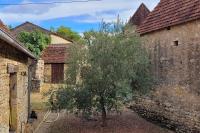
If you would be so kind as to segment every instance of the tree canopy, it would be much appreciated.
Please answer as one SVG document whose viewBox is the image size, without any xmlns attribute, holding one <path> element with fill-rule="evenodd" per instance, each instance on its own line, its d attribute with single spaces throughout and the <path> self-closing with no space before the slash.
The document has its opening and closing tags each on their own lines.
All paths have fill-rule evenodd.
<svg viewBox="0 0 200 133">
<path fill-rule="evenodd" d="M 17 36 L 19 37 L 17 37 L 19 41 L 25 45 L 25 47 L 26 47 L 37 57 L 38 57 L 42 54 L 41 53 L 48 44 L 50 44 L 51 40 L 50 36 L 46 35 L 39 31 L 34 31 L 32 32 L 22 32 Z"/>
<path fill-rule="evenodd" d="M 71 40 L 74 41 L 80 41 L 78 40 L 82 37 L 76 32 L 72 31 L 69 27 L 61 26 L 56 30 L 57 34 L 61 35 L 61 36 Z"/>
<path fill-rule="evenodd" d="M 151 80 L 149 72 L 149 61 L 148 56 L 145 49 L 142 47 L 140 39 L 138 35 L 134 33 L 130 34 L 126 34 L 124 31 L 124 27 L 122 23 L 119 22 L 115 23 L 102 23 L 101 27 L 99 31 L 91 31 L 84 34 L 85 41 L 85 45 L 73 45 L 70 55 L 71 57 L 69 63 L 67 74 L 67 81 L 68 87 L 60 89 L 56 92 L 56 96 L 57 100 L 54 101 L 52 105 L 56 105 L 58 108 L 75 109 L 80 111 L 84 114 L 90 115 L 94 111 L 101 112 L 102 120 L 102 124 L 106 126 L 106 120 L 107 112 L 113 109 L 119 109 L 123 105 L 131 101 L 132 99 L 133 92 L 136 91 L 142 92 L 150 87 L 150 82 Z"/>
</svg>

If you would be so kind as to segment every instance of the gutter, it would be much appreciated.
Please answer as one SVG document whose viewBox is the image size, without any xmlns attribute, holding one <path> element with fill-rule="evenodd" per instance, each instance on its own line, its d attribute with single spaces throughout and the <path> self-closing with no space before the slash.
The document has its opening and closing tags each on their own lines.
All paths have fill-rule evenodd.
<svg viewBox="0 0 200 133">
<path fill-rule="evenodd" d="M 10 35 L 6 32 L 4 30 L 0 29 L 0 39 L 4 40 L 5 41 L 10 44 L 10 45 L 14 47 L 20 51 L 27 55 L 33 59 L 36 59 L 36 57 L 28 50 L 23 46 L 16 40 Z"/>
</svg>

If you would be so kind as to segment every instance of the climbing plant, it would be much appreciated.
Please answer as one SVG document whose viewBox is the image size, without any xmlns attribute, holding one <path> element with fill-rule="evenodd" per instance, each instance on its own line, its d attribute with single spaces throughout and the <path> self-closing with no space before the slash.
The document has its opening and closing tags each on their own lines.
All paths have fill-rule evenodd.
<svg viewBox="0 0 200 133">
<path fill-rule="evenodd" d="M 21 32 L 17 37 L 20 42 L 24 44 L 24 46 L 30 50 L 36 57 L 38 57 L 42 54 L 41 53 L 48 44 L 50 44 L 51 40 L 50 36 L 47 35 L 39 31 L 34 31 L 32 32 Z"/>
</svg>

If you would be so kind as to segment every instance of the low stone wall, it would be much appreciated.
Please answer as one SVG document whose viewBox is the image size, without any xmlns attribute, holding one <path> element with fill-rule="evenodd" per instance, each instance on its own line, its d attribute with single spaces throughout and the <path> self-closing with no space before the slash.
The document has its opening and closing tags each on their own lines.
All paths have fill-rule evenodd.
<svg viewBox="0 0 200 133">
<path fill-rule="evenodd" d="M 137 100 L 132 104 L 131 109 L 132 109 L 140 115 L 146 119 L 173 130 L 177 132 L 178 133 L 199 133 L 200 131 L 200 116 L 199 112 L 200 106 L 195 103 L 194 101 L 189 101 L 192 99 L 188 99 L 187 96 L 181 98 L 186 98 L 185 101 L 180 102 L 178 96 L 176 100 L 172 94 L 171 97 L 172 98 L 164 99 L 168 97 L 165 97 L 165 96 L 158 98 L 160 96 L 155 97 L 155 94 L 153 97 L 137 98 Z M 199 100 L 198 97 L 196 100 L 200 101 Z M 187 104 L 191 104 L 188 107 Z M 188 101 L 188 103 L 184 103 Z M 192 96 L 195 97 L 197 96 Z"/>
<path fill-rule="evenodd" d="M 164 107 L 161 105 L 156 105 L 156 103 L 152 101 L 142 99 L 144 100 L 141 101 L 139 101 L 143 103 L 138 103 L 138 102 L 132 105 L 131 108 L 132 109 L 144 118 L 161 126 L 168 128 L 177 132 L 178 133 L 196 133 L 200 132 L 200 116 L 198 112 L 189 112 L 182 110 L 182 111 L 179 109 L 168 107 L 164 105 L 166 107 Z M 148 106 L 152 106 L 152 109 L 151 107 L 147 107 L 142 104 L 148 104 Z"/>
</svg>

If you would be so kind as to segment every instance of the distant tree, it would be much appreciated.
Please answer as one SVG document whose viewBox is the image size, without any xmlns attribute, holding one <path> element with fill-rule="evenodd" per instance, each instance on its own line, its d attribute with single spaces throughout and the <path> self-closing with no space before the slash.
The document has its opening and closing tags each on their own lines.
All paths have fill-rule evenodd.
<svg viewBox="0 0 200 133">
<path fill-rule="evenodd" d="M 19 41 L 25 45 L 25 47 L 26 47 L 37 57 L 38 57 L 42 54 L 41 53 L 48 44 L 50 44 L 51 40 L 50 36 L 46 35 L 39 31 L 35 31 L 33 32 L 21 32 L 17 37 Z"/>
<path fill-rule="evenodd" d="M 94 31 L 88 32 L 84 34 L 85 41 L 86 45 L 76 45 L 72 46 L 71 55 L 69 62 L 67 74 L 68 87 L 59 89 L 55 94 L 57 96 L 50 100 L 54 108 L 55 107 L 61 109 L 63 108 L 73 110 L 78 110 L 87 116 L 91 114 L 94 110 L 101 113 L 102 119 L 102 125 L 105 126 L 106 124 L 107 112 L 114 108 L 117 109 L 126 103 L 130 102 L 134 91 L 143 92 L 150 88 L 150 83 L 151 79 L 149 73 L 149 62 L 146 50 L 142 47 L 141 42 L 139 37 L 136 33 L 130 34 L 125 34 L 123 24 L 119 21 L 116 23 L 102 23 L 100 30 L 96 32 Z"/>
<path fill-rule="evenodd" d="M 80 38 L 81 40 L 81 36 L 76 32 L 72 31 L 69 27 L 61 26 L 56 30 L 57 34 L 58 34 L 64 37 L 72 40 L 73 41 L 79 41 Z"/>
<path fill-rule="evenodd" d="M 11 25 L 7 25 L 8 29 L 10 29 L 10 30 L 14 27 Z"/>
<path fill-rule="evenodd" d="M 50 29 L 51 32 L 56 32 L 55 28 L 51 26 Z"/>
</svg>

